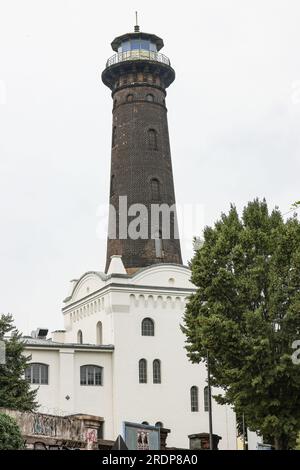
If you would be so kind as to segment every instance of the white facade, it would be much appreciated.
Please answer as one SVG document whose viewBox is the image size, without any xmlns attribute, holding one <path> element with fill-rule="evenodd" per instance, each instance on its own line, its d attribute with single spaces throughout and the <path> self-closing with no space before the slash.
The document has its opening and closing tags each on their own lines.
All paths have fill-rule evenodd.
<svg viewBox="0 0 300 470">
<path fill-rule="evenodd" d="M 32 356 L 32 362 L 49 364 L 49 385 L 39 385 L 38 398 L 42 412 L 70 414 L 83 413 L 104 417 L 104 438 L 114 440 L 120 432 L 122 421 L 157 423 L 162 422 L 164 427 L 172 429 L 168 439 L 168 446 L 188 448 L 189 444 L 188 435 L 208 431 L 208 412 L 204 411 L 204 390 L 207 374 L 205 364 L 196 365 L 189 362 L 184 347 L 185 338 L 181 330 L 186 301 L 195 288 L 191 283 L 189 269 L 181 265 L 161 264 L 142 269 L 130 276 L 126 273 L 120 257 L 114 256 L 107 275 L 99 272 L 88 272 L 78 280 L 72 282 L 72 288 L 63 309 L 65 331 L 53 332 L 52 340 L 28 340 L 26 348 Z M 221 436 L 219 449 L 236 449 L 236 426 L 234 412 L 227 406 L 220 406 L 213 401 L 213 432 Z M 103 386 L 80 386 L 80 366 L 88 364 L 103 366 Z M 144 318 L 151 318 L 154 322 L 154 336 L 141 336 L 141 323 Z M 192 386 L 198 387 L 199 411 L 191 411 L 190 390 Z M 139 383 L 139 359 L 147 359 L 147 383 Z M 153 362 L 157 358 L 161 365 L 161 383 L 153 383 Z M 83 344 L 78 344 L 81 334 Z"/>
</svg>

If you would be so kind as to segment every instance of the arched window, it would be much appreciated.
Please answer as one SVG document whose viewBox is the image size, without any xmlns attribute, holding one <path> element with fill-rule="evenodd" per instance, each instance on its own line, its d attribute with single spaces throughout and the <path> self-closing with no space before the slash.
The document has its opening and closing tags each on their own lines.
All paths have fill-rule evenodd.
<svg viewBox="0 0 300 470">
<path fill-rule="evenodd" d="M 150 318 L 144 318 L 142 321 L 141 328 L 141 332 L 142 336 L 154 336 L 154 323 L 152 319 Z"/>
<path fill-rule="evenodd" d="M 153 383 L 156 384 L 160 384 L 161 382 L 161 363 L 159 359 L 155 359 L 153 362 Z"/>
<path fill-rule="evenodd" d="M 116 126 L 113 127 L 112 138 L 112 146 L 113 148 L 116 144 L 116 135 L 117 131 Z"/>
<path fill-rule="evenodd" d="M 145 425 L 149 425 L 149 422 L 145 421 L 144 421 L 140 424 Z"/>
<path fill-rule="evenodd" d="M 204 392 L 203 390 L 204 396 L 204 411 L 207 412 L 209 411 L 209 393 L 208 386 L 204 387 Z"/>
<path fill-rule="evenodd" d="M 190 390 L 191 407 L 191 411 L 194 412 L 198 412 L 199 407 L 198 404 L 198 387 L 196 386 L 192 386 Z"/>
<path fill-rule="evenodd" d="M 163 256 L 163 244 L 162 235 L 161 231 L 159 231 L 155 233 L 154 242 L 155 240 L 155 256 L 158 258 L 162 258 Z"/>
<path fill-rule="evenodd" d="M 78 330 L 77 335 L 77 343 L 79 344 L 83 344 L 83 335 L 81 330 Z"/>
<path fill-rule="evenodd" d="M 160 198 L 160 183 L 158 179 L 157 178 L 153 178 L 152 180 L 151 178 L 151 196 L 152 200 L 158 201 Z"/>
<path fill-rule="evenodd" d="M 161 422 L 156 422 L 155 425 L 155 427 L 163 428 L 163 423 Z"/>
<path fill-rule="evenodd" d="M 128 102 L 132 102 L 133 100 L 133 94 L 128 94 L 126 98 L 127 103 Z"/>
<path fill-rule="evenodd" d="M 114 195 L 115 191 L 115 175 L 112 175 L 111 178 L 111 185 L 110 192 L 111 196 Z"/>
<path fill-rule="evenodd" d="M 37 384 L 41 385 L 48 384 L 48 373 L 49 367 L 47 364 L 37 363 L 31 363 L 25 370 L 25 378 L 29 383 L 33 384 Z"/>
<path fill-rule="evenodd" d="M 93 365 L 84 365 L 80 367 L 80 385 L 99 386 L 103 384 L 103 368 L 99 366 Z"/>
<path fill-rule="evenodd" d="M 102 333 L 102 323 L 103 322 L 99 321 L 96 326 L 96 341 L 98 345 L 99 345 L 103 344 Z"/>
<path fill-rule="evenodd" d="M 154 102 L 154 98 L 153 94 L 147 94 L 146 96 L 146 100 L 150 102 Z"/>
<path fill-rule="evenodd" d="M 157 131 L 153 129 L 149 129 L 148 132 L 148 148 L 151 150 L 157 150 Z"/>
<path fill-rule="evenodd" d="M 139 383 L 147 383 L 147 363 L 146 359 L 140 359 L 139 364 Z"/>
</svg>

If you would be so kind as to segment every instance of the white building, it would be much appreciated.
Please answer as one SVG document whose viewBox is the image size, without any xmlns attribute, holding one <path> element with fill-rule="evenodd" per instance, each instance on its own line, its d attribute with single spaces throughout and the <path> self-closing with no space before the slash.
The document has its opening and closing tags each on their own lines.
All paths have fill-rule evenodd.
<svg viewBox="0 0 300 470">
<path fill-rule="evenodd" d="M 180 328 L 187 298 L 195 290 L 190 281 L 190 270 L 182 265 L 161 264 L 142 269 L 132 275 L 127 274 L 119 256 L 113 256 L 108 275 L 98 272 L 89 272 L 73 283 L 71 292 L 65 301 L 63 312 L 65 329 L 53 333 L 52 340 L 26 338 L 26 349 L 32 356 L 32 363 L 41 364 L 32 367 L 31 381 L 39 382 L 38 397 L 41 411 L 53 414 L 68 414 L 83 413 L 104 417 L 104 438 L 114 440 L 120 432 L 122 421 L 145 422 L 151 424 L 162 423 L 164 427 L 172 429 L 168 439 L 168 446 L 189 448 L 188 434 L 208 432 L 208 413 L 204 398 L 207 374 L 205 364 L 195 365 L 188 361 L 184 347 L 185 338 Z M 236 430 L 235 415 L 229 407 L 217 405 L 213 400 L 213 432 L 221 436 L 219 449 L 236 449 Z M 88 373 L 85 368 L 92 365 Z M 91 384 L 85 385 L 89 377 Z"/>
</svg>

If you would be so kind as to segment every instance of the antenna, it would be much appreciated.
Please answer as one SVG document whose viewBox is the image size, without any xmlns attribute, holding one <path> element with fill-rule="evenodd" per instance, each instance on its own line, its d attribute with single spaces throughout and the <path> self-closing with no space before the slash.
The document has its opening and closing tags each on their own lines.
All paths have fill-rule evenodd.
<svg viewBox="0 0 300 470">
<path fill-rule="evenodd" d="M 140 30 L 140 28 L 138 24 L 138 13 L 136 10 L 135 13 L 136 23 L 134 28 L 134 32 L 139 32 Z"/>
</svg>

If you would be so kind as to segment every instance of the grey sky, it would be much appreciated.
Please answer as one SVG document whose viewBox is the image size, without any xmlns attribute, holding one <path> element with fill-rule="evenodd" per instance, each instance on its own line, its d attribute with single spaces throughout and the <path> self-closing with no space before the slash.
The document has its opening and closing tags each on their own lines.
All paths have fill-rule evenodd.
<svg viewBox="0 0 300 470">
<path fill-rule="evenodd" d="M 300 3 L 296 0 L 192 0 L 183 2 L 159 1 L 42 0 L 0 0 L 0 215 L 1 219 L 0 268 L 0 312 L 12 312 L 19 328 L 27 333 L 38 326 L 46 326 L 51 330 L 62 327 L 60 308 L 68 290 L 69 280 L 89 270 L 103 270 L 106 244 L 97 234 L 99 204 L 107 204 L 109 179 L 111 132 L 111 94 L 100 80 L 106 59 L 113 53 L 109 44 L 115 36 L 133 30 L 135 9 L 139 10 L 141 29 L 162 36 L 165 43 L 164 53 L 169 56 L 178 76 L 169 90 L 167 100 L 173 164 L 178 204 L 195 203 L 203 205 L 205 224 L 210 224 L 235 201 L 239 209 L 251 198 L 265 196 L 271 206 L 278 205 L 283 212 L 288 211 L 292 201 L 300 199 L 299 177 L 300 69 Z M 183 252 L 185 261 L 192 255 L 191 243 L 183 242 Z"/>
</svg>

